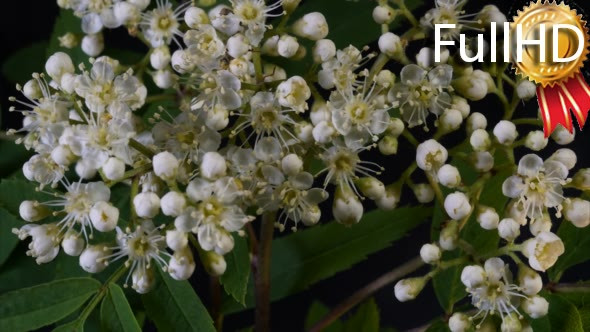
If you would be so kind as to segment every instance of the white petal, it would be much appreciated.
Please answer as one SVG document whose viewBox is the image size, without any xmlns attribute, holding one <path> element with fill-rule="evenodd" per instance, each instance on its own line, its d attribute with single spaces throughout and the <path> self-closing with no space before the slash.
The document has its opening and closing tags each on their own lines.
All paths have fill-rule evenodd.
<svg viewBox="0 0 590 332">
<path fill-rule="evenodd" d="M 537 175 L 539 171 L 543 166 L 543 160 L 538 156 L 534 154 L 528 154 L 521 158 L 518 165 L 518 174 L 528 177 L 532 177 Z"/>
</svg>

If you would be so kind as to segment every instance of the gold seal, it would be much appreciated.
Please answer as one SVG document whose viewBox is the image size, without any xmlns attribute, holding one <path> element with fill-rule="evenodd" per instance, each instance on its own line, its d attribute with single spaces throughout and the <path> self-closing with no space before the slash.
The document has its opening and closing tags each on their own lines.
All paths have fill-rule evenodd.
<svg viewBox="0 0 590 332">
<path fill-rule="evenodd" d="M 511 27 L 512 37 L 511 55 L 516 73 L 520 74 L 543 87 L 552 86 L 559 82 L 566 81 L 580 72 L 589 53 L 588 48 L 589 34 L 581 15 L 564 3 L 546 2 L 539 0 L 535 3 L 531 3 L 515 16 Z M 517 61 L 515 42 L 516 24 L 522 25 L 522 38 L 528 40 L 539 39 L 541 23 L 545 25 L 545 62 L 540 62 L 540 50 L 538 45 L 523 45 L 522 62 Z M 570 62 L 561 63 L 553 61 L 553 46 L 554 42 L 558 42 L 558 56 L 563 59 L 575 55 L 580 43 L 584 43 L 584 50 L 578 58 Z M 553 27 L 557 24 L 569 24 L 578 28 L 584 34 L 584 40 L 578 40 L 576 33 L 567 29 L 560 29 L 557 41 L 553 41 Z"/>
</svg>

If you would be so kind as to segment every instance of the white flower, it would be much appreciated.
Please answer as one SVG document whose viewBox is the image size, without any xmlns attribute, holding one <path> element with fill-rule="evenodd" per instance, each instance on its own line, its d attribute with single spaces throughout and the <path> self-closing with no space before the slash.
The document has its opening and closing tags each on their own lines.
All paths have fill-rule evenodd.
<svg viewBox="0 0 590 332">
<path fill-rule="evenodd" d="M 192 6 L 185 11 L 184 16 L 184 20 L 188 27 L 193 29 L 198 28 L 199 25 L 204 24 L 209 24 L 209 18 L 206 12 L 202 9 L 198 7 Z"/>
<path fill-rule="evenodd" d="M 443 185 L 450 188 L 454 188 L 458 186 L 461 182 L 461 177 L 458 169 L 454 166 L 447 164 L 438 169 L 437 176 L 439 182 Z"/>
<path fill-rule="evenodd" d="M 227 267 L 227 263 L 222 255 L 217 254 L 213 251 L 204 253 L 206 254 L 200 256 L 201 260 L 205 269 L 209 275 L 214 276 L 219 276 L 223 275 Z"/>
<path fill-rule="evenodd" d="M 419 125 L 425 124 L 428 111 L 436 115 L 440 115 L 443 111 L 451 106 L 452 98 L 448 92 L 453 74 L 453 68 L 448 65 L 440 65 L 436 67 L 428 72 L 416 65 L 411 64 L 404 67 L 401 72 L 400 77 L 400 82 L 393 87 L 389 93 L 389 100 L 393 103 L 399 106 L 403 118 L 408 124 L 410 128 Z"/>
<path fill-rule="evenodd" d="M 545 271 L 554 265 L 560 255 L 564 253 L 565 249 L 563 243 L 559 237 L 553 233 L 549 232 L 542 232 L 532 239 L 527 240 L 524 244 L 523 253 L 528 258 L 529 264 L 535 270 L 543 272 Z"/>
<path fill-rule="evenodd" d="M 170 49 L 166 46 L 161 46 L 159 47 L 154 49 L 150 55 L 150 63 L 153 68 L 159 70 L 166 68 L 170 62 L 171 58 Z"/>
<path fill-rule="evenodd" d="M 324 151 L 321 158 L 326 166 L 319 174 L 327 171 L 326 177 L 324 182 L 324 186 L 330 183 L 355 188 L 354 181 L 357 177 L 357 173 L 369 176 L 373 174 L 378 175 L 384 168 L 375 163 L 361 160 L 358 154 L 367 148 L 352 148 L 344 146 L 340 143 L 334 142 L 338 143 Z"/>
<path fill-rule="evenodd" d="M 583 228 L 590 225 L 590 202 L 579 198 L 574 198 L 568 202 L 566 201 L 564 212 L 565 219 L 570 221 L 574 225 L 579 228 Z"/>
<path fill-rule="evenodd" d="M 430 139 L 418 145 L 416 153 L 416 160 L 418 167 L 425 171 L 437 170 L 439 168 L 444 165 L 448 157 L 448 153 L 446 149 L 439 143 L 435 139 Z"/>
<path fill-rule="evenodd" d="M 417 184 L 412 188 L 415 196 L 419 203 L 425 204 L 430 203 L 434 200 L 435 195 L 434 191 L 430 185 L 425 183 L 420 183 L 422 184 Z"/>
<path fill-rule="evenodd" d="M 36 201 L 24 200 L 19 206 L 19 214 L 22 219 L 28 222 L 35 222 L 39 221 L 43 219 L 51 214 L 50 210 Z"/>
<path fill-rule="evenodd" d="M 198 65 L 205 68 L 215 66 L 220 57 L 224 56 L 226 49 L 224 43 L 218 36 L 214 27 L 208 24 L 204 24 L 193 30 L 188 30 L 184 35 L 183 39 L 187 47 L 184 55 L 188 57 L 186 60 L 194 65 Z M 172 59 L 174 64 L 174 54 Z"/>
<path fill-rule="evenodd" d="M 293 24 L 293 30 L 296 35 L 310 39 L 316 41 L 325 38 L 329 32 L 329 28 L 324 15 L 318 12 L 313 12 L 305 15 L 300 19 Z"/>
<path fill-rule="evenodd" d="M 77 232 L 73 231 L 68 231 L 64 236 L 61 245 L 65 253 L 70 256 L 79 256 L 83 250 L 85 246 L 85 241 Z"/>
<path fill-rule="evenodd" d="M 476 20 L 468 20 L 476 15 L 466 15 L 463 9 L 464 2 L 457 0 L 435 0 L 435 8 L 428 10 L 420 20 L 420 24 L 425 28 L 434 29 L 437 24 L 454 24 L 457 26 L 453 29 L 445 29 L 441 31 L 441 36 L 443 40 L 447 40 L 458 39 L 461 30 L 473 27 L 477 22 Z"/>
<path fill-rule="evenodd" d="M 266 5 L 264 0 L 230 0 L 233 7 L 233 13 L 239 20 L 244 27 L 246 27 L 246 35 L 253 45 L 256 46 L 260 43 L 267 28 L 266 23 L 267 19 L 281 16 L 283 12 L 276 14 L 272 13 L 281 7 L 281 1 L 275 2 L 268 6 Z"/>
<path fill-rule="evenodd" d="M 142 192 L 135 196 L 133 200 L 134 209 L 139 217 L 144 218 L 153 218 L 158 214 L 160 206 L 160 199 L 155 193 L 151 192 Z"/>
<path fill-rule="evenodd" d="M 428 264 L 434 264 L 438 263 L 441 257 L 441 251 L 439 247 L 437 245 L 433 244 L 425 244 L 421 247 L 420 251 L 420 255 L 423 261 Z"/>
<path fill-rule="evenodd" d="M 119 219 L 119 210 L 111 204 L 107 202 L 101 201 L 94 204 L 89 213 L 90 219 L 94 228 L 101 232 L 109 232 L 115 229 Z"/>
<path fill-rule="evenodd" d="M 34 155 L 28 161 L 24 163 L 22 168 L 24 176 L 30 181 L 36 181 L 42 185 L 51 184 L 56 184 L 64 177 L 65 167 L 57 164 L 48 156 L 40 155 Z"/>
<path fill-rule="evenodd" d="M 381 52 L 385 54 L 389 57 L 395 57 L 400 51 L 402 47 L 400 37 L 390 32 L 386 32 L 379 37 L 378 44 L 379 48 Z"/>
<path fill-rule="evenodd" d="M 174 9 L 172 8 L 172 4 L 167 0 L 162 1 L 158 1 L 156 8 L 146 13 L 142 13 L 142 21 L 140 22 L 140 26 L 143 31 L 145 38 L 150 42 L 151 46 L 155 48 L 165 45 L 169 45 L 173 40 L 179 45 L 177 38 L 182 37 L 182 33 L 179 28 L 184 15 L 184 11 L 191 5 L 191 2 L 186 2 Z"/>
<path fill-rule="evenodd" d="M 486 151 L 490 149 L 491 143 L 488 132 L 486 130 L 482 129 L 477 129 L 472 132 L 472 133 L 470 137 L 470 143 L 474 151 L 479 151 L 477 152 Z"/>
<path fill-rule="evenodd" d="M 439 246 L 444 250 L 450 251 L 455 249 L 458 241 L 459 231 L 459 226 L 457 221 L 451 220 L 445 226 L 442 230 L 440 234 L 439 241 Z"/>
<path fill-rule="evenodd" d="M 459 110 L 449 108 L 445 109 L 439 119 L 439 127 L 441 131 L 446 132 L 451 132 L 459 129 L 463 121 L 463 116 Z"/>
<path fill-rule="evenodd" d="M 209 11 L 208 15 L 212 26 L 216 29 L 228 36 L 232 36 L 233 35 L 242 29 L 240 19 L 236 16 L 231 8 L 225 5 L 218 5 Z"/>
<path fill-rule="evenodd" d="M 558 214 L 562 207 L 561 205 L 564 199 L 562 186 L 567 183 L 566 179 L 568 174 L 568 170 L 566 166 L 559 161 L 549 160 L 544 162 L 541 158 L 533 154 L 529 154 L 520 159 L 518 166 L 518 174 L 510 177 L 505 180 L 502 187 L 502 191 L 506 197 L 517 198 L 519 203 L 523 205 L 528 217 L 534 219 L 541 217 L 546 208 L 557 208 Z"/>
<path fill-rule="evenodd" d="M 202 176 L 210 180 L 214 180 L 218 178 L 222 177 L 226 175 L 227 167 L 226 163 L 225 158 L 216 152 L 208 152 L 204 154 L 200 167 L 201 175 Z"/>
<path fill-rule="evenodd" d="M 311 92 L 305 80 L 299 76 L 293 76 L 278 85 L 276 92 L 278 101 L 281 106 L 293 109 L 295 112 L 300 113 L 306 111 L 308 108 L 307 100 L 311 97 Z"/>
<path fill-rule="evenodd" d="M 102 165 L 102 169 L 103 173 L 107 179 L 112 180 L 118 180 L 123 178 L 125 170 L 125 163 L 120 159 L 115 157 L 111 157 Z"/>
<path fill-rule="evenodd" d="M 285 34 L 280 37 L 277 46 L 277 51 L 279 55 L 286 58 L 290 58 L 294 56 L 299 48 L 299 44 L 296 38 L 292 36 Z"/>
<path fill-rule="evenodd" d="M 469 117 L 467 121 L 467 132 L 472 134 L 475 130 L 480 129 L 486 129 L 487 125 L 487 121 L 486 117 L 482 114 L 478 112 L 473 112 Z"/>
<path fill-rule="evenodd" d="M 459 220 L 467 216 L 471 211 L 471 206 L 467 197 L 464 193 L 460 192 L 455 192 L 446 196 L 444 203 L 445 210 L 450 217 L 455 220 Z"/>
<path fill-rule="evenodd" d="M 243 34 L 239 33 L 230 37 L 227 41 L 226 45 L 228 54 L 234 58 L 238 58 L 246 54 L 250 51 L 250 46 L 246 37 Z"/>
<path fill-rule="evenodd" d="M 287 155 L 281 160 L 281 168 L 284 173 L 289 176 L 294 176 L 298 174 L 303 171 L 303 162 L 299 156 L 296 154 L 292 153 Z"/>
<path fill-rule="evenodd" d="M 417 277 L 415 278 L 411 278 L 399 280 L 394 287 L 394 294 L 398 301 L 403 302 L 415 299 L 420 292 L 421 292 L 424 287 L 426 282 L 425 278 L 421 277 Z"/>
<path fill-rule="evenodd" d="M 552 134 L 551 137 L 557 144 L 562 145 L 567 145 L 573 142 L 575 138 L 575 131 L 570 132 L 562 126 L 558 126 Z"/>
<path fill-rule="evenodd" d="M 191 103 L 191 109 L 194 110 L 202 109 L 208 112 L 218 106 L 220 106 L 228 110 L 234 110 L 238 108 L 242 105 L 242 100 L 238 93 L 241 87 L 241 83 L 237 77 L 230 72 L 225 70 L 220 70 L 220 71 L 204 74 L 199 78 L 194 80 L 199 86 L 202 89 L 198 96 L 193 99 Z"/>
<path fill-rule="evenodd" d="M 171 257 L 164 249 L 166 244 L 165 237 L 160 234 L 161 227 L 155 227 L 151 221 L 145 221 L 133 230 L 127 228 L 124 233 L 120 228 L 117 228 L 117 246 L 111 248 L 114 253 L 106 257 L 111 263 L 121 258 L 127 258 L 125 263 L 129 268 L 129 272 L 127 280 L 132 276 L 132 288 L 140 293 L 144 293 L 149 290 L 149 282 L 146 286 L 146 278 L 150 272 L 153 260 L 163 267 L 169 266 L 163 257 Z"/>
<path fill-rule="evenodd" d="M 548 161 L 556 161 L 561 163 L 566 166 L 568 170 L 570 170 L 574 168 L 577 162 L 577 157 L 576 153 L 572 150 L 567 148 L 563 148 L 559 149 L 551 155 L 548 159 Z"/>
<path fill-rule="evenodd" d="M 478 171 L 483 172 L 487 172 L 489 171 L 493 168 L 494 164 L 494 158 L 489 151 L 484 151 L 482 152 L 477 152 L 474 154 L 474 158 L 473 165 Z"/>
<path fill-rule="evenodd" d="M 168 271 L 171 277 L 177 280 L 186 280 L 190 278 L 194 271 L 196 266 L 193 256 L 192 252 L 188 248 L 184 248 L 175 252 L 170 259 L 168 263 Z"/>
<path fill-rule="evenodd" d="M 454 313 L 449 319 L 448 326 L 451 331 L 452 332 L 465 332 L 469 330 L 471 328 L 472 324 L 470 318 L 466 315 L 462 313 Z"/>
<path fill-rule="evenodd" d="M 179 166 L 179 162 L 177 158 L 171 153 L 167 151 L 158 153 L 154 156 L 152 161 L 153 165 L 154 172 L 156 175 L 164 180 L 174 180 L 177 174 Z"/>
<path fill-rule="evenodd" d="M 357 180 L 357 184 L 359 189 L 360 189 L 362 194 L 368 198 L 373 200 L 377 200 L 385 195 L 385 187 L 383 183 L 374 177 L 370 176 L 366 177 L 363 177 Z"/>
<path fill-rule="evenodd" d="M 518 278 L 519 284 L 523 293 L 530 296 L 537 294 L 542 290 L 543 286 L 543 282 L 541 276 L 537 273 L 531 269 L 523 265 L 519 267 L 519 271 Z"/>
<path fill-rule="evenodd" d="M 374 9 L 372 13 L 372 16 L 374 20 L 377 24 L 387 24 L 391 23 L 396 16 L 396 13 L 394 9 L 387 5 L 379 5 L 374 8 Z"/>
<path fill-rule="evenodd" d="M 26 253 L 29 256 L 36 258 L 36 263 L 39 264 L 47 263 L 53 260 L 59 252 L 59 242 L 58 237 L 60 230 L 59 226 L 56 224 L 44 224 L 42 225 L 28 224 L 18 229 L 13 229 L 12 232 L 18 236 L 21 241 L 30 236 L 31 240 Z"/>
<path fill-rule="evenodd" d="M 98 56 L 104 49 L 104 39 L 102 33 L 97 33 L 95 34 L 91 34 L 84 36 L 81 43 L 81 47 L 84 53 L 92 57 Z"/>
</svg>

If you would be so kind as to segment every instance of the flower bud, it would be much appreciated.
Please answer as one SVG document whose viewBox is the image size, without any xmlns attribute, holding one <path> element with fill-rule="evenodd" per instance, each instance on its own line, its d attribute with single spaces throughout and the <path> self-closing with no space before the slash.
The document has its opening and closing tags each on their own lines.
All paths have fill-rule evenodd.
<svg viewBox="0 0 590 332">
<path fill-rule="evenodd" d="M 504 316 L 501 325 L 501 331 L 504 332 L 515 332 L 522 331 L 522 325 L 519 318 L 519 314 L 515 312 L 511 312 L 511 313 Z"/>
<path fill-rule="evenodd" d="M 469 117 L 467 121 L 467 132 L 472 134 L 475 130 L 480 129 L 486 129 L 487 125 L 487 121 L 486 117 L 482 114 L 478 112 L 473 112 Z"/>
<path fill-rule="evenodd" d="M 459 232 L 459 226 L 457 221 L 452 220 L 448 222 L 441 232 L 439 238 L 439 246 L 444 250 L 450 251 L 455 249 L 457 244 Z"/>
<path fill-rule="evenodd" d="M 336 133 L 334 128 L 330 125 L 328 121 L 323 121 L 313 127 L 312 133 L 313 137 L 316 142 L 321 144 L 325 144 L 331 141 L 335 133 Z"/>
<path fill-rule="evenodd" d="M 211 180 L 219 178 L 226 175 L 227 165 L 224 157 L 216 152 L 207 152 L 203 157 L 202 161 L 200 166 L 201 176 Z"/>
<path fill-rule="evenodd" d="M 455 192 L 446 196 L 444 203 L 445 210 L 450 217 L 455 220 L 460 220 L 467 216 L 471 211 L 471 206 L 468 198 L 464 193 L 460 192 Z"/>
<path fill-rule="evenodd" d="M 386 32 L 379 37 L 378 44 L 379 48 L 381 52 L 391 58 L 395 57 L 401 50 L 402 48 L 400 37 L 390 32 Z"/>
<path fill-rule="evenodd" d="M 280 84 L 277 88 L 276 95 L 281 106 L 291 108 L 297 112 L 300 113 L 308 109 L 307 101 L 311 96 L 311 92 L 306 80 L 299 76 L 294 76 Z"/>
<path fill-rule="evenodd" d="M 548 213 L 543 213 L 542 217 L 532 220 L 529 224 L 529 229 L 533 236 L 536 236 L 543 232 L 547 232 L 551 231 L 553 224 L 550 217 Z M 523 217 L 524 221 L 521 221 L 520 224 L 526 224 L 526 217 Z"/>
<path fill-rule="evenodd" d="M 185 23 L 192 29 L 196 29 L 202 24 L 209 24 L 209 18 L 206 12 L 202 9 L 198 7 L 192 6 L 185 11 L 184 18 Z"/>
<path fill-rule="evenodd" d="M 524 265 L 520 265 L 519 268 L 518 278 L 519 286 L 521 287 L 521 291 L 526 295 L 530 296 L 534 295 L 538 293 L 542 290 L 543 286 L 543 282 L 541 276 L 537 273 L 528 267 Z"/>
<path fill-rule="evenodd" d="M 194 64 L 189 60 L 189 57 L 185 50 L 180 49 L 178 50 L 177 50 L 172 54 L 171 61 L 172 68 L 177 72 L 181 74 L 183 74 L 187 72 L 189 72 L 194 68 Z"/>
<path fill-rule="evenodd" d="M 463 96 L 473 101 L 478 101 L 483 99 L 488 93 L 488 88 L 487 83 L 483 80 L 475 77 L 469 76 L 462 76 L 457 78 L 453 83 L 454 88 Z"/>
<path fill-rule="evenodd" d="M 118 180 L 123 178 L 125 170 L 125 163 L 120 159 L 116 157 L 110 157 L 102 167 L 103 173 L 107 179 L 112 180 Z"/>
<path fill-rule="evenodd" d="M 336 55 L 336 47 L 333 41 L 329 39 L 321 39 L 316 42 L 312 50 L 313 58 L 316 63 L 321 63 L 326 62 L 331 59 Z"/>
<path fill-rule="evenodd" d="M 417 184 L 412 188 L 415 196 L 419 203 L 426 204 L 432 202 L 434 199 L 435 194 L 434 191 L 430 185 L 425 183 L 420 183 L 422 184 Z"/>
<path fill-rule="evenodd" d="M 376 200 L 384 196 L 385 194 L 385 187 L 383 183 L 377 179 L 373 177 L 364 177 L 359 179 L 358 179 L 356 183 L 364 196 L 368 197 L 369 199 Z"/>
<path fill-rule="evenodd" d="M 535 83 L 532 82 L 528 80 L 523 80 L 518 83 L 516 88 L 516 92 L 519 98 L 524 100 L 528 100 L 536 96 L 536 91 L 537 89 Z"/>
<path fill-rule="evenodd" d="M 134 209 L 139 217 L 149 219 L 153 218 L 158 214 L 160 206 L 160 199 L 155 193 L 151 192 L 145 192 L 137 194 L 133 200 Z"/>
<path fill-rule="evenodd" d="M 420 255 L 422 260 L 427 264 L 435 264 L 439 262 L 441 257 L 441 251 L 439 247 L 437 245 L 433 244 L 425 244 L 421 247 L 420 251 Z"/>
<path fill-rule="evenodd" d="M 567 145 L 573 142 L 575 138 L 575 130 L 571 133 L 566 129 L 562 126 L 557 126 L 557 127 L 553 133 L 551 134 L 551 138 L 559 145 Z"/>
<path fill-rule="evenodd" d="M 395 137 L 399 137 L 403 132 L 405 129 L 405 125 L 404 123 L 401 119 L 393 117 L 391 119 L 390 117 L 389 125 L 387 129 L 387 132 L 391 135 Z"/>
<path fill-rule="evenodd" d="M 397 137 L 396 137 L 392 135 L 386 135 L 379 141 L 378 146 L 380 152 L 384 155 L 395 155 L 397 152 L 399 143 Z"/>
<path fill-rule="evenodd" d="M 87 35 L 83 37 L 81 47 L 84 53 L 92 57 L 98 56 L 104 49 L 104 41 L 103 36 L 101 33 Z"/>
<path fill-rule="evenodd" d="M 139 7 L 127 1 L 121 2 L 116 2 L 113 7 L 113 14 L 117 23 L 123 25 L 130 25 L 137 24 L 141 18 L 140 11 Z"/>
<path fill-rule="evenodd" d="M 300 19 L 294 23 L 293 28 L 294 33 L 298 36 L 306 38 L 312 40 L 316 41 L 325 38 L 328 34 L 329 28 L 324 15 L 318 12 L 313 12 L 305 15 Z"/>
<path fill-rule="evenodd" d="M 317 206 L 319 205 L 310 205 L 309 207 L 304 210 L 302 217 L 302 221 L 304 225 L 308 226 L 312 226 L 318 223 L 321 217 L 321 209 Z"/>
<path fill-rule="evenodd" d="M 170 62 L 171 58 L 170 52 L 168 47 L 166 46 L 161 46 L 159 47 L 154 49 L 150 55 L 150 63 L 153 68 L 159 70 L 166 68 Z"/>
<path fill-rule="evenodd" d="M 456 95 L 452 97 L 452 103 L 450 107 L 450 108 L 455 109 L 460 111 L 464 119 L 468 117 L 470 113 L 470 106 L 466 99 Z"/>
<path fill-rule="evenodd" d="M 279 39 L 279 40 L 277 44 L 277 51 L 280 56 L 287 58 L 293 57 L 296 53 L 299 47 L 299 43 L 298 43 L 296 38 L 292 36 L 286 35 L 282 35 Z"/>
<path fill-rule="evenodd" d="M 58 37 L 60 47 L 63 47 L 69 49 L 76 48 L 74 47 L 78 46 L 79 41 L 78 37 L 74 34 L 70 32 L 68 32 L 63 35 Z"/>
<path fill-rule="evenodd" d="M 530 149 L 534 151 L 539 151 L 543 149 L 547 146 L 548 142 L 548 141 L 547 137 L 546 139 L 543 132 L 538 130 L 536 131 L 532 131 L 526 136 L 525 141 L 525 146 Z"/>
<path fill-rule="evenodd" d="M 155 279 L 154 275 L 153 268 L 149 268 L 145 269 L 135 269 L 131 275 L 132 283 L 132 287 L 137 293 L 141 294 L 145 294 L 149 292 L 153 288 L 155 284 Z"/>
<path fill-rule="evenodd" d="M 63 52 L 56 52 L 46 60 L 45 69 L 49 76 L 56 82 L 60 82 L 63 74 L 67 73 L 74 74 L 75 70 L 73 63 L 69 55 Z"/>
<path fill-rule="evenodd" d="M 575 226 L 579 228 L 584 228 L 590 224 L 590 202 L 579 198 L 572 198 L 568 203 L 567 199 L 566 202 L 564 212 L 565 219 L 571 222 Z"/>
<path fill-rule="evenodd" d="M 91 221 L 94 228 L 101 232 L 109 232 L 115 229 L 119 219 L 119 210 L 111 204 L 107 202 L 101 201 L 94 204 L 90 211 L 89 216 Z"/>
<path fill-rule="evenodd" d="M 103 245 L 91 245 L 82 251 L 79 257 L 79 264 L 84 271 L 91 273 L 98 273 L 104 270 L 108 264 L 106 257 L 111 254 L 111 250 Z"/>
<path fill-rule="evenodd" d="M 549 305 L 548 301 L 544 298 L 540 296 L 534 296 L 524 300 L 522 304 L 522 307 L 524 310 L 531 318 L 536 319 L 544 316 L 548 314 Z"/>
<path fill-rule="evenodd" d="M 209 275 L 214 276 L 219 276 L 223 275 L 226 269 L 227 265 L 225 260 L 223 256 L 218 254 L 213 251 L 208 251 L 206 252 L 199 252 L 202 264 Z"/>
<path fill-rule="evenodd" d="M 163 214 L 167 216 L 177 217 L 182 214 L 185 209 L 187 204 L 186 199 L 184 195 L 178 192 L 174 191 L 170 191 L 161 198 L 160 203 L 161 209 Z"/>
<path fill-rule="evenodd" d="M 498 226 L 498 232 L 500 237 L 510 242 L 514 241 L 520 234 L 520 226 L 514 219 L 510 218 L 506 218 L 501 220 Z"/>
<path fill-rule="evenodd" d="M 488 132 L 483 129 L 475 129 L 477 130 L 473 131 L 470 137 L 470 143 L 474 151 L 486 151 L 490 149 L 491 143 L 490 138 Z"/>
<path fill-rule="evenodd" d="M 511 122 L 506 120 L 502 120 L 495 126 L 493 130 L 493 134 L 500 144 L 507 145 L 511 145 L 517 137 L 518 133 L 515 125 Z"/>
<path fill-rule="evenodd" d="M 464 332 L 469 331 L 472 326 L 471 319 L 466 315 L 462 313 L 454 313 L 450 318 L 448 324 L 448 326 L 451 332 Z"/>
<path fill-rule="evenodd" d="M 414 278 L 411 278 L 399 280 L 394 287 L 394 294 L 398 301 L 403 302 L 415 299 L 424 287 L 426 283 L 426 279 L 423 277 L 418 277 Z"/>
<path fill-rule="evenodd" d="M 19 206 L 19 211 L 20 217 L 24 220 L 28 222 L 35 222 L 39 221 L 43 219 L 51 214 L 51 210 L 46 207 L 42 205 L 37 201 L 24 200 Z"/>
<path fill-rule="evenodd" d="M 163 89 L 167 89 L 173 86 L 176 82 L 177 78 L 172 71 L 168 70 L 158 70 L 152 73 L 152 77 L 154 82 L 157 87 Z"/>
<path fill-rule="evenodd" d="M 97 170 L 92 162 L 88 160 L 82 159 L 77 162 L 75 168 L 76 173 L 80 178 L 85 179 L 89 179 L 93 178 L 96 174 Z"/>
<path fill-rule="evenodd" d="M 177 174 L 179 166 L 179 161 L 174 155 L 169 152 L 165 151 L 166 152 L 161 152 L 155 155 L 152 160 L 154 173 L 159 177 L 166 181 L 170 180 L 174 180 Z"/>
<path fill-rule="evenodd" d="M 338 222 L 348 226 L 358 223 L 362 217 L 364 209 L 362 204 L 356 195 L 351 190 L 349 187 L 338 186 L 335 193 L 332 211 L 335 218 Z"/>
<path fill-rule="evenodd" d="M 474 153 L 472 157 L 473 163 L 474 168 L 479 171 L 482 172 L 487 172 L 491 170 L 493 168 L 494 164 L 494 159 L 490 152 L 486 151 L 482 151 L 484 152 L 478 152 Z"/>
<path fill-rule="evenodd" d="M 84 239 L 76 232 L 71 230 L 65 234 L 63 239 L 61 245 L 65 253 L 70 256 L 79 256 L 84 248 L 85 243 Z"/>
<path fill-rule="evenodd" d="M 458 186 L 461 182 L 461 177 L 458 169 L 454 166 L 447 164 L 439 169 L 437 173 L 438 182 L 443 185 L 449 188 L 454 188 Z"/>
<path fill-rule="evenodd" d="M 499 216 L 493 208 L 480 206 L 478 209 L 477 220 L 480 225 L 483 229 L 490 230 L 497 229 L 499 224 Z"/>
<path fill-rule="evenodd" d="M 560 162 L 564 165 L 570 170 L 575 167 L 575 165 L 577 162 L 577 156 L 575 152 L 570 149 L 564 148 L 560 148 L 562 149 L 559 149 L 551 155 L 548 159 L 549 160 L 559 161 Z"/>
<path fill-rule="evenodd" d="M 376 200 L 375 201 L 377 207 L 383 210 L 392 210 L 396 207 L 400 200 L 401 193 L 401 189 L 395 185 L 391 185 L 387 187 L 386 186 L 385 195 Z"/>
<path fill-rule="evenodd" d="M 188 243 L 188 237 L 187 233 L 174 229 L 175 230 L 170 230 L 166 231 L 166 243 L 168 247 L 174 251 L 178 251 L 183 249 L 187 247 Z"/>
<path fill-rule="evenodd" d="M 372 13 L 372 16 L 374 20 L 377 24 L 388 24 L 392 22 L 395 18 L 396 16 L 396 11 L 391 7 L 387 5 L 380 5 L 375 7 Z"/>
<path fill-rule="evenodd" d="M 299 156 L 297 154 L 291 153 L 284 157 L 281 161 L 281 168 L 284 173 L 289 176 L 293 176 L 299 174 L 303 169 L 303 162 Z"/>
<path fill-rule="evenodd" d="M 590 190 L 590 168 L 586 168 L 584 169 L 580 169 L 574 176 L 572 182 L 573 186 L 580 190 L 586 191 Z"/>
<path fill-rule="evenodd" d="M 463 117 L 460 111 L 453 109 L 445 109 L 439 119 L 439 128 L 444 132 L 451 132 L 459 129 L 463 121 Z"/>
<path fill-rule="evenodd" d="M 23 87 L 22 92 L 25 96 L 26 97 L 30 99 L 39 99 L 43 97 L 43 94 L 40 88 L 38 82 L 34 79 L 30 79 L 32 80 L 27 81 Z"/>
<path fill-rule="evenodd" d="M 195 270 L 196 266 L 193 256 L 189 248 L 185 247 L 186 248 L 176 251 L 171 258 L 168 264 L 168 272 L 173 279 L 178 280 L 188 280 Z"/>
</svg>

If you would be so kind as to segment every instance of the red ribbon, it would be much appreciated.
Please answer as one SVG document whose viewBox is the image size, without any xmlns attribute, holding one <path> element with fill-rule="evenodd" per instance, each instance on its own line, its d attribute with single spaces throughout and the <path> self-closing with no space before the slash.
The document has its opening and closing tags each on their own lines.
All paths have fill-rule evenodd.
<svg viewBox="0 0 590 332">
<path fill-rule="evenodd" d="M 556 128 L 560 124 L 571 133 L 573 133 L 573 122 L 570 111 L 573 111 L 581 130 L 587 119 L 590 108 L 590 88 L 581 74 L 578 74 L 565 82 L 556 83 L 553 87 L 537 87 L 537 96 L 544 124 L 544 129 L 545 137 L 549 137 Z"/>
</svg>

